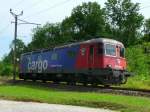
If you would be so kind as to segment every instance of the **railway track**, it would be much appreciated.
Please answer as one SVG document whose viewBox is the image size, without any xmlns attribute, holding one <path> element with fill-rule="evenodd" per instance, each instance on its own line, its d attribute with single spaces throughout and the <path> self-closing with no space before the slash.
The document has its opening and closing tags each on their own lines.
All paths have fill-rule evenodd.
<svg viewBox="0 0 150 112">
<path fill-rule="evenodd" d="M 110 87 L 96 86 L 94 87 L 90 85 L 86 86 L 84 86 L 80 84 L 74 85 L 75 86 L 64 84 L 66 83 L 57 84 L 51 83 L 53 82 L 48 82 L 44 83 L 39 81 L 35 82 L 28 80 L 30 81 L 18 80 L 15 83 L 15 84 L 19 85 L 17 84 L 22 85 L 22 84 L 31 85 L 35 85 L 42 86 L 58 90 L 69 91 L 85 92 L 90 92 L 105 93 L 119 94 L 124 95 L 136 96 L 149 97 L 150 99 L 150 90 L 140 89 L 125 88 L 119 87 Z M 14 83 L 11 81 L 9 81 L 9 83 Z"/>
</svg>

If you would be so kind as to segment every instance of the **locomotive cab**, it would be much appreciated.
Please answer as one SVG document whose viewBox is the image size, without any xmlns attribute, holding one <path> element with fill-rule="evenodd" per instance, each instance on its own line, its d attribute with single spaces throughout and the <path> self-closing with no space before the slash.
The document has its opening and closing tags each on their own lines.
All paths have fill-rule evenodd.
<svg viewBox="0 0 150 112">
<path fill-rule="evenodd" d="M 112 41 L 100 42 L 97 45 L 97 49 L 94 49 L 98 52 L 96 54 L 95 52 L 97 59 L 95 61 L 95 68 L 99 68 L 99 69 L 96 74 L 99 73 L 99 76 L 103 77 L 102 81 L 101 83 L 104 84 L 122 84 L 126 83 L 128 75 L 129 77 L 130 75 L 126 70 L 126 66 L 125 51 L 124 45 L 120 42 L 115 41 L 115 43 L 112 39 Z"/>
<path fill-rule="evenodd" d="M 93 39 L 84 43 L 80 45 L 80 52 L 77 59 L 76 67 L 78 70 L 82 70 L 90 83 L 94 83 L 106 85 L 117 84 L 122 84 L 126 83 L 128 75 L 129 76 L 131 75 L 126 71 L 126 67 L 125 50 L 124 45 L 120 42 L 115 40 L 103 38 L 98 38 L 100 39 Z"/>
</svg>

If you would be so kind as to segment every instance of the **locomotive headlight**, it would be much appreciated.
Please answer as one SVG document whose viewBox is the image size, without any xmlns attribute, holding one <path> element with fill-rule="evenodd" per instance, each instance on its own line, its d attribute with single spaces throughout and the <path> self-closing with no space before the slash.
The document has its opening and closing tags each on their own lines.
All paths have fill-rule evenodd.
<svg viewBox="0 0 150 112">
<path fill-rule="evenodd" d="M 19 62 L 19 58 L 16 58 L 16 61 Z"/>
<path fill-rule="evenodd" d="M 113 66 L 109 64 L 108 63 L 107 67 L 110 68 Z"/>
</svg>

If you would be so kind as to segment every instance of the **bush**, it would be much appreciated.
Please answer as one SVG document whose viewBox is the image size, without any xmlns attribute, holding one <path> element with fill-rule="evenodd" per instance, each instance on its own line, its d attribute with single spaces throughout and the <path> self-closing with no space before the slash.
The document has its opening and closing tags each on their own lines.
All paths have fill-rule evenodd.
<svg viewBox="0 0 150 112">
<path fill-rule="evenodd" d="M 1 64 L 0 69 L 1 67 L 0 72 L 0 76 L 8 76 L 12 75 L 13 71 L 12 73 L 13 69 L 12 65 L 6 64 L 2 63 L 4 64 Z"/>
<path fill-rule="evenodd" d="M 132 46 L 126 49 L 126 56 L 128 63 L 128 70 L 135 73 L 136 76 L 137 74 L 137 78 L 138 76 L 141 80 L 145 80 L 149 78 L 150 78 L 150 70 L 149 59 L 150 61 L 149 57 L 150 59 L 149 55 L 145 54 L 144 51 L 143 46 L 145 45 L 135 45 L 137 46 Z"/>
</svg>

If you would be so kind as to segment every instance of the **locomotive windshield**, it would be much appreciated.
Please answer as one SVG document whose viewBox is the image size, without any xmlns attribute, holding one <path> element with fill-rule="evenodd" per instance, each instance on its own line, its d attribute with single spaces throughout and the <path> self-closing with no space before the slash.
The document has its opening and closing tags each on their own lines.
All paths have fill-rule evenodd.
<svg viewBox="0 0 150 112">
<path fill-rule="evenodd" d="M 123 57 L 124 59 L 125 55 L 125 50 L 122 46 L 120 49 L 120 57 Z"/>
<path fill-rule="evenodd" d="M 105 54 L 107 55 L 116 56 L 116 46 L 115 45 L 107 44 L 105 46 Z"/>
</svg>

